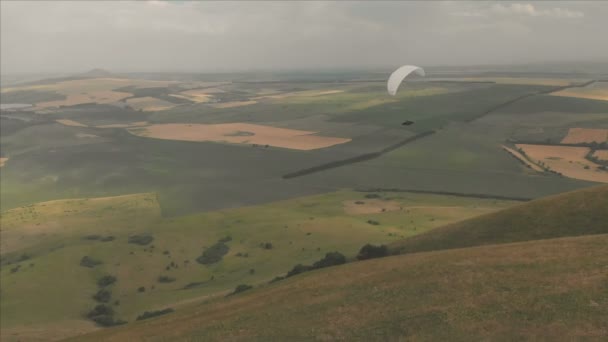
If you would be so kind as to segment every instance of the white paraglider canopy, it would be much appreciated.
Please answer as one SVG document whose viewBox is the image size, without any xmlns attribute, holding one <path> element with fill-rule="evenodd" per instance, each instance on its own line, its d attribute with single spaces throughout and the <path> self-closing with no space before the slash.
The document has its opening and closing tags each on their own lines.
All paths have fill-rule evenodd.
<svg viewBox="0 0 608 342">
<path fill-rule="evenodd" d="M 413 72 L 420 76 L 425 76 L 425 71 L 421 68 L 416 66 L 410 65 L 404 65 L 399 68 L 392 73 L 389 78 L 387 84 L 387 89 L 389 94 L 393 96 L 395 95 L 400 85 L 405 78 Z"/>
</svg>

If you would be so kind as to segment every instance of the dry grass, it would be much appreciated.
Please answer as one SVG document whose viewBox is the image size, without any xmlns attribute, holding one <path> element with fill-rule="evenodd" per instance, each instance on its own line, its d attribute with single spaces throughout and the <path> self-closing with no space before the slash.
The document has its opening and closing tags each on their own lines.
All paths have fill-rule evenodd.
<svg viewBox="0 0 608 342">
<path fill-rule="evenodd" d="M 597 182 L 608 183 L 608 172 L 597 169 L 600 166 L 584 158 L 589 153 L 590 149 L 586 147 L 554 146 L 546 145 L 536 145 L 518 144 L 517 147 L 522 149 L 528 157 L 541 165 L 543 164 L 551 170 L 558 172 L 567 177 Z"/>
<path fill-rule="evenodd" d="M 166 110 L 172 108 L 176 106 L 176 104 L 167 101 L 152 97 L 137 97 L 139 98 L 134 98 L 126 100 L 128 105 L 136 110 L 149 111 L 159 111 Z"/>
<path fill-rule="evenodd" d="M 231 123 L 227 124 L 160 124 L 128 130 L 133 134 L 151 138 L 203 142 L 207 141 L 216 142 L 265 145 L 300 150 L 310 150 L 328 147 L 350 141 L 350 139 L 344 138 L 317 136 L 313 132 L 242 123 Z"/>
<path fill-rule="evenodd" d="M 531 162 L 523 155 L 520 152 L 510 148 L 503 145 L 502 148 L 513 156 L 521 161 L 526 165 L 529 166 L 532 170 L 540 172 L 544 172 L 544 170 L 539 166 Z"/>
<path fill-rule="evenodd" d="M 593 155 L 599 159 L 608 161 L 608 150 L 596 150 Z"/>
<path fill-rule="evenodd" d="M 562 139 L 561 143 L 566 144 L 591 143 L 593 142 L 602 143 L 608 141 L 608 129 L 600 129 L 578 128 L 570 128 L 568 132 L 567 136 Z"/>
<path fill-rule="evenodd" d="M 586 87 L 570 88 L 555 92 L 550 95 L 559 96 L 571 97 L 597 100 L 608 101 L 608 83 L 604 82 L 596 82 Z"/>
<path fill-rule="evenodd" d="M 67 119 L 59 119 L 55 121 L 65 126 L 80 127 L 89 127 L 86 125 L 73 120 Z"/>
<path fill-rule="evenodd" d="M 0 167 L 3 167 L 8 160 L 10 158 L 5 157 L 1 157 L 0 160 Z"/>
</svg>

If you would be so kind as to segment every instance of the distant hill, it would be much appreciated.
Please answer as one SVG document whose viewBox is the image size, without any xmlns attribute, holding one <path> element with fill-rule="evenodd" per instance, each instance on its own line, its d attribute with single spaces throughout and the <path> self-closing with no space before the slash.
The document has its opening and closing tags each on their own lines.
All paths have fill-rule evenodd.
<svg viewBox="0 0 608 342">
<path fill-rule="evenodd" d="M 111 72 L 103 69 L 97 68 L 96 68 L 87 72 L 76 75 L 76 77 L 94 78 L 98 78 L 111 77 L 115 75 Z"/>
<path fill-rule="evenodd" d="M 467 247 L 561 237 L 608 233 L 608 186 L 598 186 L 548 197 L 522 204 L 497 212 L 476 217 L 471 219 L 448 225 L 408 239 L 393 243 L 390 247 L 394 254 L 398 254 Z"/>
<path fill-rule="evenodd" d="M 431 340 L 467 341 L 474 340 L 559 340 L 600 339 L 608 334 L 606 323 L 608 312 L 605 281 L 606 263 L 598 261 L 608 260 L 608 234 L 546 240 L 397 256 L 338 266 L 302 274 L 249 292 L 177 309 L 173 314 L 77 337 L 76 341 L 132 341 L 153 340 L 252 341 L 327 340 L 364 341 Z"/>
</svg>

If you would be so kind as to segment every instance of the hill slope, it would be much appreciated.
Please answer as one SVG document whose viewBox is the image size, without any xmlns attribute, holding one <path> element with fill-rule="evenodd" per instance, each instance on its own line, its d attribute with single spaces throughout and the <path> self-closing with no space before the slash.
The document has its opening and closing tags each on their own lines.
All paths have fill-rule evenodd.
<svg viewBox="0 0 608 342">
<path fill-rule="evenodd" d="M 501 211 L 480 216 L 453 224 L 407 239 L 392 244 L 391 249 L 396 254 L 477 246 L 491 244 L 515 242 L 571 236 L 608 233 L 608 186 L 598 186 L 548 197 L 512 207 Z"/>
<path fill-rule="evenodd" d="M 606 283 L 608 252 L 608 234 L 576 237 L 413 254 L 359 262 L 308 273 L 246 293 L 181 309 L 170 315 L 117 328 L 104 330 L 76 338 L 83 341 L 238 340 L 394 340 L 401 338 L 412 340 L 507 340 L 533 339 L 562 340 L 587 338 L 598 339 L 608 336 L 608 328 L 605 323 L 608 316 L 608 290 Z"/>
</svg>

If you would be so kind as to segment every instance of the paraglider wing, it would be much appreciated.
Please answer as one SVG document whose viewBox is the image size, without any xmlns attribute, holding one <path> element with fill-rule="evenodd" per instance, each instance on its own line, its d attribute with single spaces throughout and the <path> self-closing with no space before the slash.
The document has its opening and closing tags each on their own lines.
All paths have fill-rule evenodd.
<svg viewBox="0 0 608 342">
<path fill-rule="evenodd" d="M 387 87 L 388 93 L 393 96 L 395 95 L 400 85 L 405 78 L 413 72 L 421 76 L 425 76 L 425 73 L 423 69 L 419 67 L 411 65 L 406 65 L 399 68 L 391 74 L 388 80 Z"/>
</svg>

